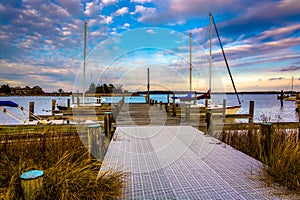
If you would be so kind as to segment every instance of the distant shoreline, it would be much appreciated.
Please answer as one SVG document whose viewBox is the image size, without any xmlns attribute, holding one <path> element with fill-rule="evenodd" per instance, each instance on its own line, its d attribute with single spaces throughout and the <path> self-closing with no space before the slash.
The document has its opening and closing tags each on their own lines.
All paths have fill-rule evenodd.
<svg viewBox="0 0 300 200">
<path fill-rule="evenodd" d="M 72 95 L 72 93 L 70 92 L 68 93 L 49 93 L 33 95 L 33 94 L 24 95 L 4 94 L 0 94 L 0 97 L 11 96 L 55 96 L 55 97 L 59 96 L 64 97 L 68 97 Z M 96 96 L 122 96 L 123 95 L 128 96 L 132 96 L 132 94 L 147 94 L 147 91 L 140 91 L 136 92 L 120 93 L 119 94 L 115 93 L 108 94 L 100 93 L 98 94 L 97 92 Z M 282 92 L 278 91 L 245 91 L 241 92 L 238 92 L 238 94 L 279 94 Z M 150 94 L 173 94 L 173 91 L 150 91 Z M 188 93 L 188 91 L 174 91 L 175 94 L 184 94 Z M 217 92 L 214 94 L 236 94 L 233 92 L 224 92 L 226 93 L 221 92 Z M 75 96 L 80 96 L 83 94 L 79 93 L 74 93 Z M 94 94 L 86 94 L 87 97 L 95 96 Z M 197 92 L 197 94 L 201 94 L 203 93 Z"/>
</svg>

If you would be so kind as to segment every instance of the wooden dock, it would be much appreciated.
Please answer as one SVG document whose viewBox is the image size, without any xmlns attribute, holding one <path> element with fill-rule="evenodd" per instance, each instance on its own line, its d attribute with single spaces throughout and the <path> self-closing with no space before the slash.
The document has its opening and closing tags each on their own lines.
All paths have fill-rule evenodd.
<svg viewBox="0 0 300 200">
<path fill-rule="evenodd" d="M 259 177 L 259 170 L 262 164 L 258 161 L 203 133 L 182 120 L 176 117 L 168 115 L 158 106 L 151 107 L 145 104 L 143 105 L 124 105 L 116 120 L 117 128 L 106 155 L 102 166 L 101 171 L 112 170 L 116 170 L 125 172 L 127 185 L 123 190 L 123 195 L 122 199 L 281 199 L 287 197 L 280 195 L 280 188 L 266 187 Z"/>
</svg>

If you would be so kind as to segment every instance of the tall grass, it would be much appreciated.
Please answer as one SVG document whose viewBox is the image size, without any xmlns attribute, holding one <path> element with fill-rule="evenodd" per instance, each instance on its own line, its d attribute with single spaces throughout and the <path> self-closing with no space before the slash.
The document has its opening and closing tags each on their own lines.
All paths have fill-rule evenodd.
<svg viewBox="0 0 300 200">
<path fill-rule="evenodd" d="M 82 143 L 78 135 L 73 135 L 69 137 L 61 136 L 56 136 L 55 138 L 27 140 L 24 139 L 13 142 L 15 143 L 0 144 L 0 199 L 21 199 L 23 195 L 19 176 L 24 172 L 33 169 L 40 169 L 44 171 L 43 184 L 42 188 L 36 192 L 36 199 L 112 199 L 120 197 L 125 182 L 122 172 L 113 172 L 107 171 L 98 176 L 100 168 L 102 163 L 91 156 Z"/>
<path fill-rule="evenodd" d="M 250 156 L 263 162 L 264 164 L 262 169 L 263 179 L 268 183 L 272 182 L 276 182 L 290 189 L 296 190 L 300 193 L 300 140 L 297 140 L 297 131 L 284 130 L 276 129 L 272 131 L 269 150 L 269 155 L 266 154 L 266 148 L 265 144 L 266 140 L 265 136 L 264 129 L 252 129 L 254 130 L 234 131 L 223 131 L 220 137 L 222 141 L 243 152 Z"/>
</svg>

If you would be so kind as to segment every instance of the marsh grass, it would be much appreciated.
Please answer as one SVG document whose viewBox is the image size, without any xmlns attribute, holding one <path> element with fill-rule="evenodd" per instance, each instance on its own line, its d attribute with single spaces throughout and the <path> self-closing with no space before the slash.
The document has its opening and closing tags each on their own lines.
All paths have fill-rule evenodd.
<svg viewBox="0 0 300 200">
<path fill-rule="evenodd" d="M 41 169 L 44 171 L 43 186 L 36 194 L 35 199 L 112 199 L 120 197 L 125 181 L 123 174 L 120 172 L 112 172 L 108 171 L 102 173 L 98 176 L 100 168 L 102 163 L 91 156 L 82 143 L 78 135 L 72 135 L 68 136 L 56 134 L 55 137 L 16 140 L 12 143 L 0 144 L 0 199 L 22 199 L 23 193 L 20 182 L 19 176 L 24 172 L 33 169 Z"/>
<path fill-rule="evenodd" d="M 262 178 L 268 185 L 275 182 L 287 187 L 289 189 L 296 190 L 298 194 L 300 190 L 300 140 L 297 140 L 297 130 L 293 130 L 273 129 L 270 142 L 270 146 L 269 155 L 267 155 L 265 151 L 266 133 L 264 133 L 264 129 L 252 129 L 254 130 L 234 131 L 223 131 L 220 137 L 222 141 L 256 159 L 264 163 L 261 169 Z"/>
</svg>

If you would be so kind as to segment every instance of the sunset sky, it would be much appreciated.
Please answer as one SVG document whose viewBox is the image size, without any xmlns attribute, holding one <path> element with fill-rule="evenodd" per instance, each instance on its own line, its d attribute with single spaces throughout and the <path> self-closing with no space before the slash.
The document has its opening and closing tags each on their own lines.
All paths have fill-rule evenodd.
<svg viewBox="0 0 300 200">
<path fill-rule="evenodd" d="M 212 12 L 221 36 L 225 51 L 238 91 L 249 91 L 288 90 L 291 83 L 291 77 L 294 76 L 294 89 L 300 91 L 300 5 L 299 0 L 223 0 L 95 0 L 91 1 L 75 0 L 2 0 L 0 4 L 0 84 L 8 84 L 12 86 L 33 86 L 38 85 L 48 92 L 56 91 L 60 88 L 66 91 L 80 90 L 83 55 L 83 32 L 84 22 L 87 22 L 87 64 L 86 81 L 87 89 L 91 82 L 98 84 L 106 83 L 121 84 L 125 89 L 134 90 L 145 90 L 146 68 L 150 68 L 153 89 L 188 89 L 189 49 L 189 33 L 193 33 L 193 90 L 207 90 L 207 74 L 209 45 L 209 18 L 208 13 Z M 224 89 L 230 91 L 230 83 L 226 78 L 226 68 L 222 59 L 220 50 L 214 31 L 213 48 L 213 64 L 218 72 Z"/>
</svg>

